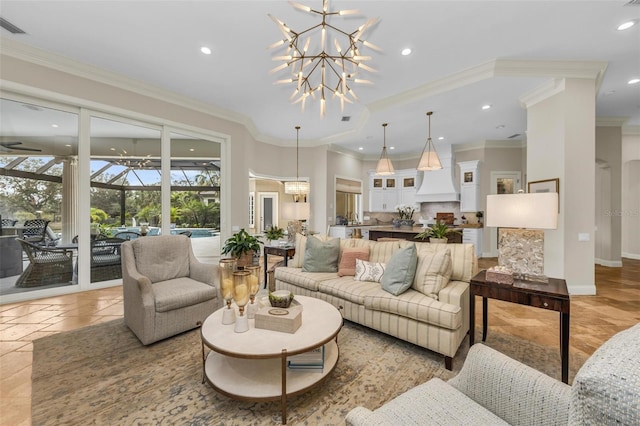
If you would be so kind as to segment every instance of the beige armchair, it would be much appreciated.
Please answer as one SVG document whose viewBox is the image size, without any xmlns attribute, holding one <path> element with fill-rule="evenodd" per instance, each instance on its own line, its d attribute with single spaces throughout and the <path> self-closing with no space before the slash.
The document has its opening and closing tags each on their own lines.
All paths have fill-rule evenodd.
<svg viewBox="0 0 640 426">
<path fill-rule="evenodd" d="M 221 306 L 218 288 L 219 274 L 217 265 L 200 263 L 195 257 L 188 237 L 181 235 L 169 235 L 139 238 L 122 244 L 122 267 L 125 323 L 136 335 L 142 343 L 146 345 L 197 327 L 206 317 Z"/>
</svg>

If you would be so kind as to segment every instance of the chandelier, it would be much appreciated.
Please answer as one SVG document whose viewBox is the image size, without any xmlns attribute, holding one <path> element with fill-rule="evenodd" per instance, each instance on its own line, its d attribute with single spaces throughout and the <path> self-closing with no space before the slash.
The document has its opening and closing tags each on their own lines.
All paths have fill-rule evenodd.
<svg viewBox="0 0 640 426">
<path fill-rule="evenodd" d="M 292 84 L 296 86 L 290 98 L 294 104 L 301 103 L 302 112 L 309 97 L 315 100 L 317 95 L 320 100 L 320 115 L 325 116 L 327 96 L 338 97 L 343 112 L 345 102 L 352 103 L 358 99 L 351 86 L 353 84 L 374 84 L 360 77 L 361 71 L 377 72 L 364 63 L 372 58 L 361 55 L 358 44 L 378 51 L 382 49 L 362 39 L 363 33 L 377 23 L 378 19 L 370 19 L 351 32 L 342 30 L 330 24 L 328 17 L 358 14 L 358 10 L 329 11 L 329 0 L 324 0 L 321 12 L 293 1 L 289 2 L 294 8 L 321 16 L 321 22 L 298 33 L 277 18 L 269 14 L 285 37 L 267 48 L 271 49 L 286 46 L 284 54 L 273 56 L 273 61 L 284 61 L 280 65 L 272 69 L 270 73 L 276 73 L 288 68 L 291 74 L 289 78 L 278 80 L 273 84 Z M 312 45 L 311 36 L 320 31 L 320 39 Z"/>
<path fill-rule="evenodd" d="M 434 112 L 427 112 L 426 114 L 428 118 L 428 137 L 422 152 L 417 168 L 417 170 L 422 171 L 429 171 L 442 169 L 443 167 L 431 138 L 431 116 Z"/>
<path fill-rule="evenodd" d="M 294 195 L 294 198 L 297 203 L 299 198 L 305 198 L 309 192 L 310 186 L 308 182 L 300 180 L 298 171 L 299 163 L 299 134 L 300 126 L 295 126 L 296 132 L 296 181 L 291 181 L 285 182 L 285 193 Z"/>
</svg>

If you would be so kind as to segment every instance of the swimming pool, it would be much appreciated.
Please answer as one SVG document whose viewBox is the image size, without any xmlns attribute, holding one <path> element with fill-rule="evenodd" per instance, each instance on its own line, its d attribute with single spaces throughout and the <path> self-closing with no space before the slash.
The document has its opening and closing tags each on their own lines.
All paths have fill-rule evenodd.
<svg viewBox="0 0 640 426">
<path fill-rule="evenodd" d="M 219 235 L 219 231 L 215 229 L 205 228 L 176 228 L 171 230 L 171 235 L 175 235 L 183 231 L 191 231 L 191 238 L 199 238 L 210 237 Z"/>
</svg>

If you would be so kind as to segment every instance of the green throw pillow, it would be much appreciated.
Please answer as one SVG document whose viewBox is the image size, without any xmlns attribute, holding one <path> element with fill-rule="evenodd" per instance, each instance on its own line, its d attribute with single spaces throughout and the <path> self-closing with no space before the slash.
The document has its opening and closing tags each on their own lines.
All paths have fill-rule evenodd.
<svg viewBox="0 0 640 426">
<path fill-rule="evenodd" d="M 406 291 L 412 285 L 416 271 L 417 261 L 417 253 L 415 243 L 408 246 L 396 250 L 387 263 L 385 271 L 381 281 L 381 285 L 384 290 L 396 296 Z"/>
<path fill-rule="evenodd" d="M 338 260 L 340 252 L 340 238 L 331 239 L 327 241 L 321 241 L 316 238 L 307 238 L 302 267 L 303 272 L 338 272 Z"/>
</svg>

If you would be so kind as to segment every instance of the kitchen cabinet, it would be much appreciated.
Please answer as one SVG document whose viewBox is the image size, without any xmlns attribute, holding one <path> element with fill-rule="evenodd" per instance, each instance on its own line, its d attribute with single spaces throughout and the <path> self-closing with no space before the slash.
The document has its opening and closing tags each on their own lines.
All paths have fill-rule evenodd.
<svg viewBox="0 0 640 426">
<path fill-rule="evenodd" d="M 478 258 L 482 257 L 483 228 L 463 228 L 462 241 L 464 243 L 469 243 L 474 244 L 475 253 Z"/>
<path fill-rule="evenodd" d="M 396 184 L 397 180 L 396 177 L 387 177 L 377 176 L 372 171 L 370 178 L 369 203 L 369 211 L 376 212 L 394 212 L 396 206 L 399 202 L 399 192 Z"/>
<path fill-rule="evenodd" d="M 473 212 L 481 210 L 479 201 L 480 197 L 479 184 L 479 177 L 480 161 L 472 161 L 460 162 L 458 163 L 460 170 L 460 210 L 462 213 L 467 212 Z"/>
</svg>

